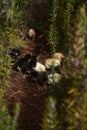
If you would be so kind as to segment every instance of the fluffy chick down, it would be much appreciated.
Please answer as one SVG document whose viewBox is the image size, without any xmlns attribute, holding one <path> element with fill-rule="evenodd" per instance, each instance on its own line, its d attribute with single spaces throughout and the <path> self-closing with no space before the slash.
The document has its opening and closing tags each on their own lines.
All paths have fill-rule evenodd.
<svg viewBox="0 0 87 130">
<path fill-rule="evenodd" d="M 54 84 L 59 82 L 60 78 L 61 80 L 61 75 L 57 73 L 52 73 L 54 74 L 49 74 L 48 77 L 48 84 L 53 84 L 54 82 Z"/>
</svg>

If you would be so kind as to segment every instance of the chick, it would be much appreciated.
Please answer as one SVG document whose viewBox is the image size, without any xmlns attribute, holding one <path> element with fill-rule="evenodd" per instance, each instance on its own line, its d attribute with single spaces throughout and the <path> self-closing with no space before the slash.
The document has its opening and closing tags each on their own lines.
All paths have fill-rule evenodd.
<svg viewBox="0 0 87 130">
<path fill-rule="evenodd" d="M 21 71 L 22 67 L 24 63 L 28 62 L 28 61 L 31 57 L 31 55 L 30 54 L 26 54 L 24 57 L 20 58 L 19 57 L 13 65 L 12 68 L 13 69 L 16 71 Z"/>
<path fill-rule="evenodd" d="M 52 73 L 54 74 L 49 74 L 48 77 L 48 84 L 54 84 L 58 83 L 61 78 L 61 75 L 57 73 Z"/>
<path fill-rule="evenodd" d="M 47 74 L 46 69 L 44 65 L 38 61 L 37 62 L 37 58 L 35 54 L 34 56 L 32 56 L 30 61 L 23 64 L 22 69 L 21 70 L 23 74 L 26 73 L 26 74 L 30 74 L 32 78 L 32 79 L 36 80 L 39 85 L 42 85 L 47 79 Z"/>
<path fill-rule="evenodd" d="M 28 33 L 29 37 L 32 41 L 34 41 L 36 34 L 35 30 L 33 29 L 29 29 Z"/>
<path fill-rule="evenodd" d="M 63 58 L 64 58 L 63 54 L 61 53 L 55 53 L 53 57 L 54 58 L 50 58 L 46 59 L 45 64 L 45 65 L 47 69 L 51 69 L 52 65 L 54 67 L 60 66 L 62 59 Z"/>
<path fill-rule="evenodd" d="M 21 53 L 19 49 L 17 48 L 13 48 L 12 50 L 11 48 L 9 55 L 11 56 L 12 60 L 12 62 L 16 62 L 15 61 L 18 57 L 18 55 L 19 57 Z"/>
</svg>

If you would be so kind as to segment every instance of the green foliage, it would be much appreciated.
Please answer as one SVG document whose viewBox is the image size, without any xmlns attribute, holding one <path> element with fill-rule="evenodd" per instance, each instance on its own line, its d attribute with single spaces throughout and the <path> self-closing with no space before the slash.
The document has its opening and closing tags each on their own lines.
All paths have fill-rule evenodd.
<svg viewBox="0 0 87 130">
<path fill-rule="evenodd" d="M 17 48 L 21 49 L 22 48 L 26 48 L 25 41 L 23 41 L 20 37 L 20 33 L 19 29 L 13 29 L 15 30 L 10 30 L 9 33 L 9 44 L 10 48 Z"/>
<path fill-rule="evenodd" d="M 0 88 L 0 130 L 16 130 L 17 128 L 17 121 L 19 114 L 19 109 L 20 111 L 19 106 L 18 104 L 16 104 L 14 112 L 14 116 L 12 118 L 8 112 L 7 106 L 3 99 L 4 93 Z"/>
<path fill-rule="evenodd" d="M 23 16 L 21 15 L 23 15 L 23 11 L 29 1 L 27 0 L 23 1 L 23 0 L 16 1 L 18 0 L 14 0 L 12 1 L 8 1 L 7 14 L 7 19 L 9 23 L 10 24 L 14 27 L 15 26 L 16 27 L 20 27 L 24 25 L 22 24 L 26 24 L 24 22 L 26 21 L 23 20 Z"/>
<path fill-rule="evenodd" d="M 69 72 L 69 77 L 71 77 L 70 86 L 72 86 L 72 88 L 67 88 L 70 90 L 68 91 L 73 93 L 69 93 L 67 94 L 70 94 L 70 98 L 68 99 L 66 101 L 68 100 L 69 105 L 68 103 L 67 105 L 68 107 L 67 108 L 68 112 L 66 113 L 70 116 L 69 117 L 67 116 L 69 120 L 69 122 L 68 129 L 70 130 L 74 129 L 79 130 L 79 129 L 83 130 L 83 125 L 81 124 L 84 124 L 84 120 L 82 120 L 82 115 L 86 116 L 83 114 L 83 110 L 84 111 L 82 102 L 84 102 L 84 100 L 85 100 L 83 95 L 85 94 L 86 96 L 87 92 L 86 91 L 84 92 L 86 85 L 87 84 L 84 84 L 85 79 L 86 81 L 86 69 L 85 67 L 87 64 L 85 56 L 85 50 L 86 52 L 85 46 L 85 42 L 84 42 L 85 40 L 83 32 L 84 32 L 84 26 L 85 10 L 85 6 L 83 5 L 79 7 L 77 6 L 79 8 L 77 12 L 76 18 L 73 24 L 73 30 L 72 35 L 74 35 L 74 40 L 72 36 L 71 40 L 72 38 L 71 42 L 72 48 L 71 48 L 73 53 L 70 57 L 70 60 L 72 64 L 71 65 Z M 87 129 L 86 125 L 84 125 L 84 128 Z M 85 107 L 85 102 L 84 105 Z M 68 109 L 69 108 L 70 106 L 70 109 Z M 74 90 L 76 91 L 73 91 Z M 71 106 L 70 105 L 71 103 Z M 87 118 L 86 119 L 87 121 Z"/>
<path fill-rule="evenodd" d="M 20 9 L 18 12 L 18 8 L 16 6 L 16 1 L 15 0 L 11 1 L 11 4 L 9 1 L 8 3 L 7 16 L 8 23 L 10 20 L 10 24 L 14 25 L 12 26 L 18 25 L 16 24 L 20 21 L 18 20 L 21 20 L 21 19 L 20 15 L 21 17 L 20 12 L 21 14 Z M 19 18 L 20 16 L 20 19 Z"/>
<path fill-rule="evenodd" d="M 82 125 L 81 130 L 86 130 L 87 128 L 87 100 L 86 102 L 87 96 L 87 81 L 83 84 L 85 84 L 85 90 L 84 88 L 83 99 L 84 97 L 82 108 L 83 106 L 83 111 L 81 121 L 82 121 Z"/>
<path fill-rule="evenodd" d="M 50 16 L 50 22 L 51 20 L 50 28 L 48 36 L 48 41 L 50 45 L 51 49 L 51 55 L 54 56 L 52 55 L 56 52 L 56 48 L 58 44 L 58 39 L 57 28 L 56 30 L 57 22 L 56 24 L 57 20 L 56 22 L 57 18 L 58 13 L 57 15 L 58 11 L 58 0 L 53 0 L 53 4 Z"/>
<path fill-rule="evenodd" d="M 82 4 L 78 1 L 79 2 L 73 1 L 69 1 L 61 0 L 63 1 L 59 1 L 58 5 L 57 22 L 58 26 L 56 26 L 57 28 L 58 44 L 59 50 L 63 51 L 64 54 L 65 52 L 68 54 L 66 58 L 65 59 L 66 61 L 63 67 L 62 68 L 62 72 L 63 76 L 57 87 L 55 87 L 55 96 L 57 99 L 59 116 L 58 121 L 60 122 L 61 126 L 60 125 L 60 130 L 64 129 L 65 130 L 75 130 L 73 129 L 80 130 L 86 130 L 87 128 L 86 122 L 87 120 L 86 114 L 87 108 L 85 100 L 86 99 L 87 91 L 86 89 L 87 85 L 87 76 L 86 71 L 87 71 L 86 67 L 87 65 L 87 61 L 85 57 L 85 50 L 86 52 L 85 44 L 85 40 L 84 33 L 83 33 L 86 28 L 84 26 L 84 19 L 86 15 L 85 10 L 84 2 L 82 2 Z M 55 32 L 55 27 L 53 30 L 53 24 L 51 28 L 51 33 Z M 70 49 L 71 53 L 69 55 L 69 51 Z M 82 102 L 84 102 L 84 107 L 82 103 Z M 84 93 L 82 92 L 85 90 L 86 90 Z M 84 83 L 86 80 L 86 84 Z M 78 5 L 79 3 L 79 7 Z M 68 58 L 68 62 L 67 60 Z"/>
<path fill-rule="evenodd" d="M 18 14 L 18 8 L 16 8 L 16 4 L 15 2 L 17 1 L 13 1 L 11 2 L 13 3 L 9 3 L 12 1 L 7 1 L 5 2 L 7 3 L 2 3 L 2 1 L 0 1 L 1 2 L 0 5 L 0 130 L 16 130 L 17 128 L 17 121 L 19 114 L 19 106 L 20 105 L 16 104 L 14 112 L 14 116 L 12 118 L 8 112 L 7 106 L 3 99 L 4 93 L 2 90 L 5 87 L 9 85 L 9 78 L 11 71 L 11 66 L 10 68 L 11 62 L 11 58 L 9 56 L 9 48 L 15 47 L 19 47 L 22 46 L 22 41 L 20 37 L 20 31 L 17 30 L 19 30 L 18 27 L 19 20 L 21 20 L 21 17 L 18 21 L 18 17 L 22 16 L 21 15 L 20 10 Z"/>
<path fill-rule="evenodd" d="M 73 10 L 73 5 L 71 1 L 68 0 L 64 1 L 66 0 L 62 0 L 60 1 L 59 2 L 58 14 L 57 17 L 58 15 L 57 20 L 57 27 L 58 35 L 59 49 L 57 50 L 61 50 L 66 56 L 69 52 L 69 46 L 68 41 L 70 28 L 71 18 Z"/>
<path fill-rule="evenodd" d="M 66 5 L 66 10 L 65 8 L 63 16 L 64 22 L 62 28 L 62 29 L 64 32 L 66 39 L 69 34 L 70 23 L 71 21 L 70 22 L 71 18 L 71 14 L 73 11 L 73 5 L 69 2 L 67 2 Z"/>
<path fill-rule="evenodd" d="M 7 49 L 6 51 L 7 47 L 5 49 L 4 47 L 3 43 L 4 44 L 0 38 L 0 80 L 1 78 L 0 83 L 0 88 L 5 88 L 3 87 L 8 86 L 9 83 L 8 78 L 9 80 L 10 70 L 10 66 L 9 66 L 11 62 L 11 59 L 7 56 L 9 55 L 5 55 L 7 52 L 6 53 Z"/>
<path fill-rule="evenodd" d="M 43 118 L 42 125 L 43 130 L 58 130 L 58 129 L 59 125 L 58 127 L 59 123 L 57 117 L 56 103 L 56 101 L 53 97 L 49 97 L 46 101 L 46 108 L 44 112 Z"/>
<path fill-rule="evenodd" d="M 86 57 L 87 55 L 87 4 L 86 2 L 85 8 L 86 12 L 85 12 L 84 25 L 85 26 L 84 31 L 84 35 L 85 41 L 86 53 Z"/>
<path fill-rule="evenodd" d="M 11 1 L 6 1 L 5 3 L 1 2 L 0 7 L 0 80 L 1 78 L 0 83 L 0 87 L 3 87 L 8 86 L 10 73 L 11 71 L 10 64 L 11 66 L 11 59 L 8 54 L 9 54 L 9 49 L 15 47 L 20 48 L 24 48 L 25 46 L 24 47 L 24 42 L 21 38 L 21 31 L 20 27 L 22 20 L 22 11 L 19 7 L 19 5 L 17 5 L 17 1 L 15 0 Z"/>
<path fill-rule="evenodd" d="M 29 1 L 30 0 L 24 0 L 26 1 L 20 0 L 15 0 L 16 4 L 16 5 L 20 10 L 25 8 L 27 5 Z"/>
</svg>

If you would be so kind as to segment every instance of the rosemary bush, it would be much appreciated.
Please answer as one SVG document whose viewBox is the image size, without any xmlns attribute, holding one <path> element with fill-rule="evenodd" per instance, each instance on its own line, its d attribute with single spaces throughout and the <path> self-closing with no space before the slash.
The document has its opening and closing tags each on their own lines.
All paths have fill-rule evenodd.
<svg viewBox="0 0 87 130">
<path fill-rule="evenodd" d="M 55 37 L 58 37 L 58 46 L 55 47 L 55 44 L 51 44 L 54 45 L 52 52 L 55 52 L 54 49 L 55 48 L 60 51 L 61 51 L 66 55 L 65 58 L 65 62 L 62 68 L 62 78 L 61 80 L 55 88 L 54 90 L 55 94 L 54 94 L 57 100 L 58 114 L 58 120 L 60 123 L 61 124 L 59 129 L 62 130 L 75 130 L 73 129 L 80 130 L 86 130 L 87 128 L 86 123 L 87 117 L 86 119 L 86 114 L 87 108 L 85 100 L 87 93 L 86 86 L 87 88 L 87 80 L 86 75 L 87 77 L 86 71 L 87 73 L 86 65 L 87 67 L 87 61 L 85 56 L 86 52 L 85 43 L 84 30 L 86 30 L 86 26 L 84 26 L 84 22 L 86 18 L 86 9 L 85 7 L 87 3 L 86 2 L 86 1 L 81 2 L 72 0 L 71 1 L 67 0 L 68 1 L 62 0 L 58 2 L 58 9 L 56 17 L 57 21 L 57 26 L 55 26 L 59 28 L 56 29 L 57 33 L 55 33 L 55 27 L 53 30 L 54 23 L 51 27 L 49 35 L 50 39 L 49 41 L 55 40 Z M 84 105 L 81 103 L 84 102 Z M 52 14 L 51 18 L 53 16 Z"/>
<path fill-rule="evenodd" d="M 56 19 L 57 21 L 58 9 L 58 0 L 53 0 L 52 9 L 51 8 L 50 18 L 50 22 L 51 22 L 48 36 L 48 41 L 51 48 L 51 55 L 52 57 L 55 52 L 56 52 L 58 44 L 58 33 L 57 35 L 58 32 L 56 28 L 58 27 L 56 27 L 57 25 L 56 21 L 57 23 Z"/>
<path fill-rule="evenodd" d="M 17 104 L 15 108 L 14 115 L 12 118 L 9 113 L 7 108 L 8 108 L 3 98 L 4 96 L 4 88 L 9 85 L 9 78 L 11 71 L 10 64 L 11 66 L 11 58 L 9 56 L 9 48 L 14 47 L 12 46 L 16 46 L 13 44 L 17 43 L 16 45 L 18 48 L 19 44 L 18 46 L 19 40 L 21 44 L 21 42 L 20 37 L 16 30 L 17 30 L 18 25 L 17 27 L 16 24 L 18 24 L 16 17 L 17 18 L 16 16 L 18 16 L 15 11 L 17 11 L 14 8 L 14 2 L 16 1 L 13 1 L 13 3 L 10 7 L 9 5 L 9 1 L 0 1 L 0 129 L 3 130 L 16 130 L 17 128 L 17 121 L 19 113 L 19 105 Z M 15 34 L 13 37 L 12 33 Z M 18 41 L 15 40 L 17 38 Z M 13 28 L 14 26 L 15 28 L 15 29 Z M 13 42 L 15 41 L 15 43 Z M 9 21 L 10 20 L 12 21 Z"/>
<path fill-rule="evenodd" d="M 3 99 L 4 93 L 2 89 L 0 89 L 0 129 L 3 130 L 17 130 L 18 125 L 17 127 L 18 124 L 17 121 L 19 114 L 19 109 L 20 111 L 19 106 L 17 103 L 14 110 L 14 115 L 12 118 L 8 112 L 7 106 L 4 100 Z"/>
<path fill-rule="evenodd" d="M 22 21 L 21 16 L 23 15 L 19 12 L 21 12 L 21 10 L 19 10 L 19 8 L 17 4 L 17 1 L 15 0 L 11 2 L 12 1 L 5 0 L 7 1 L 1 1 L 0 8 L 0 79 L 1 79 L 0 83 L 0 87 L 3 87 L 8 86 L 8 82 L 11 70 L 10 68 L 11 62 L 11 58 L 9 56 L 9 49 L 15 47 L 19 48 L 24 47 L 25 47 L 24 44 L 23 40 L 21 40 L 20 33 L 21 33 L 20 28 L 19 22 L 21 25 L 20 21 Z M 20 20 L 19 18 L 20 16 Z"/>
<path fill-rule="evenodd" d="M 43 130 L 58 130 L 59 124 L 57 117 L 56 103 L 56 100 L 52 97 L 48 97 L 48 99 L 46 101 L 46 106 L 45 110 L 43 114 L 43 118 L 42 125 Z"/>
</svg>

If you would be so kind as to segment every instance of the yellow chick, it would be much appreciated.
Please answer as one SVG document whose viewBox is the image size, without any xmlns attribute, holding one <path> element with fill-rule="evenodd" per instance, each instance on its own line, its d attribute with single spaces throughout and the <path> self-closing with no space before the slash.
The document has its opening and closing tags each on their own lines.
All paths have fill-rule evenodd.
<svg viewBox="0 0 87 130">
<path fill-rule="evenodd" d="M 45 64 L 46 68 L 49 69 L 53 66 L 56 67 L 60 65 L 61 63 L 62 58 L 64 58 L 64 55 L 61 53 L 55 53 L 53 57 L 54 58 L 50 58 L 46 59 Z"/>
</svg>

